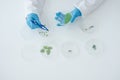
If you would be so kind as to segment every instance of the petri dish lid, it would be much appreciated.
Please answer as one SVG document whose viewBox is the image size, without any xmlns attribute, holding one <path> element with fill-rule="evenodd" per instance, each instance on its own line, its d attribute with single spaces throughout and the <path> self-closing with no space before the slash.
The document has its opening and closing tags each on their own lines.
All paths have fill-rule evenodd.
<svg viewBox="0 0 120 80">
<path fill-rule="evenodd" d="M 97 40 L 93 39 L 91 40 L 89 40 L 86 44 L 86 48 L 87 52 L 91 55 L 99 55 L 103 53 L 104 52 L 104 48 L 103 43 Z"/>
<path fill-rule="evenodd" d="M 80 49 L 77 43 L 75 42 L 66 42 L 62 44 L 60 50 L 61 48 L 61 52 L 64 57 L 71 58 L 79 56 L 80 52 Z"/>
</svg>

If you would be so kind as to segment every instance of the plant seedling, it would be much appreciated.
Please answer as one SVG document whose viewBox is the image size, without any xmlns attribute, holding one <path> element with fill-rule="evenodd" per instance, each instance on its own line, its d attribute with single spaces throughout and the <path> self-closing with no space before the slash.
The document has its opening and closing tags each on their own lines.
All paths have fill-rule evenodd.
<svg viewBox="0 0 120 80">
<path fill-rule="evenodd" d="M 43 49 L 42 48 L 40 52 L 43 53 L 46 51 Z"/>
<path fill-rule="evenodd" d="M 42 32 L 39 32 L 40 35 L 48 37 L 48 32 L 40 31 Z"/>
<path fill-rule="evenodd" d="M 50 55 L 51 51 L 49 50 L 46 51 L 47 55 Z"/>
<path fill-rule="evenodd" d="M 50 55 L 51 51 L 51 49 L 54 49 L 50 46 L 43 46 L 43 48 L 39 51 L 42 53 L 47 53 L 45 54 Z"/>
<path fill-rule="evenodd" d="M 91 47 L 95 50 L 96 50 L 96 46 L 95 44 Z"/>
<path fill-rule="evenodd" d="M 71 51 L 73 50 L 68 50 L 69 53 L 73 52 Z"/>
</svg>

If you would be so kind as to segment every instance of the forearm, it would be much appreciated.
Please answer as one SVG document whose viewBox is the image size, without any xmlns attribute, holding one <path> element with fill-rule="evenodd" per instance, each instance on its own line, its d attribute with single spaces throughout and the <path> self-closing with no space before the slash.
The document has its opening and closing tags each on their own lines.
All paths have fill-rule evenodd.
<svg viewBox="0 0 120 80">
<path fill-rule="evenodd" d="M 49 30 L 41 23 L 39 16 L 41 14 L 45 1 L 46 0 L 25 0 L 25 17 L 27 25 L 32 29 L 40 28 L 47 31 Z"/>
<path fill-rule="evenodd" d="M 101 5 L 101 3 L 105 0 L 82 0 L 76 4 L 75 7 L 79 9 L 82 14 L 82 16 L 84 16 L 88 15 Z"/>
<path fill-rule="evenodd" d="M 46 0 L 25 0 L 25 4 L 24 2 L 25 6 L 25 18 L 28 14 L 32 13 L 35 13 L 39 15 L 40 14 L 41 14 L 45 1 Z"/>
</svg>

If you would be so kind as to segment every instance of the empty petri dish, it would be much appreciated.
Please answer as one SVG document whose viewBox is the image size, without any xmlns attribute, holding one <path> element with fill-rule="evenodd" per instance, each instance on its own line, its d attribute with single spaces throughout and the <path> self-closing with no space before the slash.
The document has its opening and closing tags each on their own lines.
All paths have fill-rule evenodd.
<svg viewBox="0 0 120 80">
<path fill-rule="evenodd" d="M 35 62 L 39 61 L 40 57 L 40 54 L 38 50 L 39 50 L 39 47 L 37 45 L 33 44 L 26 44 L 26 46 L 25 44 L 21 50 L 21 56 L 23 60 L 30 62 L 34 62 L 35 60 Z"/>
<path fill-rule="evenodd" d="M 80 50 L 78 44 L 74 42 L 66 42 L 62 44 L 60 50 L 61 48 L 61 53 L 62 53 L 64 57 L 70 58 L 79 56 L 80 52 Z"/>
<path fill-rule="evenodd" d="M 26 25 L 22 27 L 21 27 L 20 31 L 21 37 L 25 40 L 29 40 L 34 39 L 34 35 L 33 30 L 32 30 Z"/>
<path fill-rule="evenodd" d="M 99 54 L 103 53 L 104 49 L 103 43 L 94 39 L 91 40 L 86 43 L 86 48 L 87 52 L 91 55 L 101 55 Z"/>
</svg>

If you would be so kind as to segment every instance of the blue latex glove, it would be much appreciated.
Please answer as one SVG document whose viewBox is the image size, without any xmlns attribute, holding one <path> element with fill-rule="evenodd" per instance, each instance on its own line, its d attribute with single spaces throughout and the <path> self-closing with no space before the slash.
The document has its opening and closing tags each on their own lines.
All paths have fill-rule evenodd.
<svg viewBox="0 0 120 80">
<path fill-rule="evenodd" d="M 65 22 L 67 18 L 66 19 L 67 15 L 68 14 L 70 14 L 69 18 L 70 18 L 69 22 L 70 22 L 73 23 L 77 17 L 82 16 L 82 15 L 79 9 L 75 8 L 75 9 L 70 12 L 70 13 L 64 14 L 61 12 L 56 13 L 56 15 L 55 19 L 61 23 L 56 24 L 58 25 L 56 26 L 62 26 L 68 23 L 68 22 Z M 71 18 L 70 17 L 71 15 Z"/>
<path fill-rule="evenodd" d="M 41 28 L 42 29 L 48 31 L 48 29 L 43 25 L 41 23 L 37 14 L 33 13 L 29 13 L 31 14 L 28 14 L 26 18 L 26 22 L 31 29 Z"/>
</svg>

